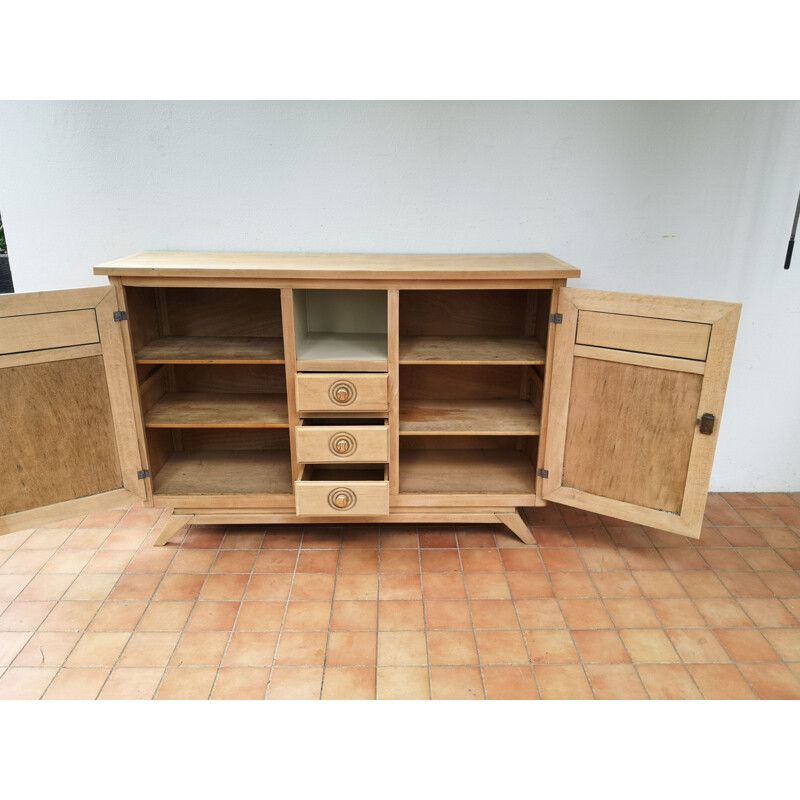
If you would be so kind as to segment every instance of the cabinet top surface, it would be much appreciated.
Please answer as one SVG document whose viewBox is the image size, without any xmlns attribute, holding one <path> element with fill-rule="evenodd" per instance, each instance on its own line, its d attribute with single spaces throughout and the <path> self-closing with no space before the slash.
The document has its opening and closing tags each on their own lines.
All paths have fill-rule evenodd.
<svg viewBox="0 0 800 800">
<path fill-rule="evenodd" d="M 191 278 L 195 277 L 307 279 L 349 279 L 390 282 L 394 279 L 432 279 L 519 281 L 578 278 L 580 270 L 546 253 L 507 254 L 362 254 L 212 252 L 148 251 L 98 265 L 94 269 L 94 274 L 115 276 Z"/>
</svg>

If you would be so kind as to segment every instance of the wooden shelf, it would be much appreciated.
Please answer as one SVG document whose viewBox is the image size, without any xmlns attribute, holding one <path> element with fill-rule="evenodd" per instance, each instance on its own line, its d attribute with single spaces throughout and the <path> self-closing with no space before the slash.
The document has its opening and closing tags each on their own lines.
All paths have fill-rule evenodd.
<svg viewBox="0 0 800 800">
<path fill-rule="evenodd" d="M 487 450 L 450 449 L 446 450 L 402 450 L 400 454 L 399 482 L 400 493 L 433 494 L 516 494 L 533 493 L 535 489 L 535 469 L 525 453 L 515 450 Z"/>
<path fill-rule="evenodd" d="M 545 364 L 545 350 L 535 338 L 531 337 L 440 336 L 402 336 L 399 343 L 399 364 L 424 364 L 428 363 L 447 364 Z"/>
<path fill-rule="evenodd" d="M 136 362 L 143 364 L 210 364 L 237 363 L 280 364 L 284 363 L 283 343 L 281 337 L 235 337 L 231 336 L 209 337 L 181 337 L 156 338 L 136 353 Z"/>
<path fill-rule="evenodd" d="M 287 397 L 282 394 L 190 393 L 165 393 L 145 416 L 145 426 L 152 428 L 273 428 L 288 427 Z"/>
<path fill-rule="evenodd" d="M 418 434 L 451 435 L 539 435 L 541 427 L 540 418 L 531 404 L 522 400 L 510 400 L 494 399 L 456 402 L 447 400 L 412 401 L 401 403 L 399 415 L 400 423 L 399 431 L 401 435 Z"/>
<path fill-rule="evenodd" d="M 241 494 L 249 493 L 292 494 L 291 460 L 288 450 L 237 450 L 233 451 L 191 451 L 174 453 L 154 478 L 154 494 L 171 495 Z"/>
</svg>

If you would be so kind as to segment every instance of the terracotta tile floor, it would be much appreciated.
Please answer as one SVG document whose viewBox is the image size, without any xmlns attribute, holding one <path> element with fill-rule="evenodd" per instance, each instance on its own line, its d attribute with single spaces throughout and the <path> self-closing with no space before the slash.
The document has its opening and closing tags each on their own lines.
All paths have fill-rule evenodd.
<svg viewBox="0 0 800 800">
<path fill-rule="evenodd" d="M 527 509 L 538 547 L 525 546 L 500 526 L 301 526 L 232 528 L 195 526 L 163 549 L 151 546 L 167 517 L 157 510 L 134 507 L 104 512 L 0 537 L 0 698 L 219 699 L 622 699 L 800 699 L 800 494 L 711 494 L 702 538 L 695 541 L 563 507 Z"/>
</svg>

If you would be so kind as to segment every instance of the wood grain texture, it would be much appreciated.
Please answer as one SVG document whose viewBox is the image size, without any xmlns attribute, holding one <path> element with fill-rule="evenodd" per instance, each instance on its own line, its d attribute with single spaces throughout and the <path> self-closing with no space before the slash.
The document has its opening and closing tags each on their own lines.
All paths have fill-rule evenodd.
<svg viewBox="0 0 800 800">
<path fill-rule="evenodd" d="M 148 280 L 157 277 L 223 278 L 233 276 L 256 278 L 295 279 L 336 278 L 340 280 L 409 279 L 458 279 L 467 276 L 473 279 L 501 281 L 510 278 L 525 280 L 580 277 L 580 270 L 548 254 L 537 253 L 515 254 L 393 254 L 261 253 L 149 251 L 108 262 L 94 267 L 94 274 L 143 277 Z"/>
<path fill-rule="evenodd" d="M 21 353 L 46 349 L 78 346 L 98 343 L 100 340 L 94 308 L 56 312 L 42 313 L 16 316 L 0 317 L 0 354 Z"/>
<path fill-rule="evenodd" d="M 680 504 L 677 500 L 677 471 L 665 477 L 665 495 L 648 494 L 645 486 L 629 497 L 653 504 L 647 506 L 566 484 L 565 456 L 570 408 L 578 399 L 572 397 L 573 363 L 585 357 L 576 355 L 575 340 L 578 312 L 597 311 L 616 314 L 639 314 L 655 318 L 707 323 L 712 327 L 703 375 L 675 371 L 673 359 L 660 356 L 648 366 L 631 363 L 617 365 L 644 376 L 663 372 L 665 391 L 669 381 L 678 389 L 678 397 L 661 397 L 656 404 L 665 409 L 671 405 L 675 414 L 689 416 L 684 389 L 688 386 L 701 387 L 695 394 L 695 414 L 714 413 L 719 423 L 740 309 L 739 304 L 569 289 L 559 289 L 557 310 L 563 314 L 563 324 L 555 326 L 555 342 L 547 419 L 546 450 L 542 464 L 550 473 L 542 482 L 542 496 L 546 499 L 644 525 L 693 537 L 700 535 L 717 431 L 710 436 L 700 434 L 693 419 L 688 461 L 685 471 L 681 463 L 683 486 Z M 627 471 L 631 483 L 634 479 L 628 463 L 642 457 L 639 437 L 627 436 L 628 451 L 618 442 L 612 462 L 603 465 L 607 473 L 620 469 Z M 680 454 L 673 456 L 676 463 L 686 458 L 686 432 L 676 441 L 664 441 L 665 448 L 677 448 Z M 645 394 L 639 401 L 646 406 L 654 390 L 644 378 Z M 587 485 L 602 491 L 603 479 L 586 477 Z M 631 426 L 641 425 L 643 410 L 639 408 L 631 419 Z M 636 399 L 632 397 L 625 401 L 630 408 L 636 405 Z M 570 482 L 576 484 L 579 480 L 573 470 Z M 647 483 L 645 473 L 637 479 L 643 484 Z M 662 464 L 668 463 L 671 457 L 662 455 Z M 590 404 L 592 399 L 585 397 L 581 402 Z"/>
<path fill-rule="evenodd" d="M 444 400 L 409 401 L 400 406 L 400 435 L 420 433 L 447 435 L 452 434 L 516 434 L 537 435 L 540 430 L 540 419 L 531 403 L 521 400 L 506 400 L 495 399 L 470 401 Z"/>
<path fill-rule="evenodd" d="M 151 342 L 167 334 L 159 317 L 160 302 L 158 298 L 159 290 L 148 287 L 123 287 L 122 294 L 124 305 L 119 307 L 127 311 L 130 339 L 133 352 L 137 352 Z"/>
<path fill-rule="evenodd" d="M 401 364 L 429 363 L 454 364 L 484 363 L 489 364 L 529 364 L 544 363 L 545 352 L 537 340 L 532 337 L 435 336 L 405 336 L 400 339 L 399 358 Z"/>
<path fill-rule="evenodd" d="M 372 425 L 348 426 L 346 419 L 337 425 L 325 426 L 300 426 L 295 429 L 297 454 L 298 461 L 306 463 L 373 462 L 389 462 L 389 425 Z M 340 440 L 346 441 L 346 449 L 338 451 L 335 444 Z"/>
<path fill-rule="evenodd" d="M 288 428 L 188 428 L 182 430 L 182 442 L 184 450 L 274 450 L 289 451 L 290 432 Z"/>
<path fill-rule="evenodd" d="M 122 481 L 103 361 L 99 356 L 75 360 L 61 361 L 10 368 L 0 371 L 0 395 L 3 399 L 3 424 L 0 429 L 0 514 L 8 514 L 122 488 Z"/>
<path fill-rule="evenodd" d="M 126 508 L 139 498 L 125 489 L 117 489 L 111 491 L 57 503 L 11 514 L 0 517 L 0 536 L 8 533 L 40 527 L 47 524 L 112 508 Z"/>
<path fill-rule="evenodd" d="M 653 354 L 671 357 L 704 361 L 707 353 L 710 331 L 710 324 L 651 317 L 596 312 L 583 310 L 579 312 L 575 344 Z"/>
<path fill-rule="evenodd" d="M 144 378 L 148 371 L 156 368 L 149 366 L 137 367 L 133 359 L 134 345 L 130 314 L 128 312 L 128 322 L 118 323 L 128 386 L 131 420 L 138 445 L 140 467 L 154 474 L 149 462 L 150 455 L 147 445 L 146 430 L 144 426 L 142 404 L 137 401 L 139 378 Z M 115 295 L 117 308 L 127 313 L 129 297 L 120 279 L 108 278 Z M 138 492 L 144 499 L 146 505 L 152 504 L 152 479 L 148 476 L 139 482 L 140 488 Z M 151 304 L 155 295 L 154 291 L 148 289 Z"/>
<path fill-rule="evenodd" d="M 174 536 L 187 525 L 192 524 L 193 516 L 185 515 L 173 515 L 168 520 L 161 532 L 153 544 L 153 546 L 163 546 Z"/>
<path fill-rule="evenodd" d="M 102 355 L 103 349 L 101 344 L 90 344 L 90 345 L 33 351 L 4 355 L 0 355 L 0 369 L 11 367 L 54 361 L 75 359 L 98 355 Z"/>
<path fill-rule="evenodd" d="M 297 409 L 301 412 L 340 412 L 345 413 L 365 411 L 386 412 L 388 408 L 388 375 L 384 373 L 326 373 L 322 374 L 298 373 L 296 377 L 296 391 Z M 341 383 L 348 384 L 355 393 L 350 395 L 353 398 L 343 403 L 335 402 L 331 397 L 331 391 Z"/>
<path fill-rule="evenodd" d="M 296 358 L 294 316 L 294 304 L 293 293 L 291 289 L 284 288 L 280 290 L 280 298 L 285 359 L 284 372 L 287 400 L 287 411 L 290 430 L 294 430 L 299 424 L 299 418 L 296 393 Z M 290 435 L 291 472 L 293 481 L 299 478 L 302 468 L 297 458 L 295 437 Z"/>
<path fill-rule="evenodd" d="M 175 364 L 227 364 L 231 363 L 280 364 L 284 362 L 283 342 L 280 337 L 173 337 L 156 338 L 137 351 L 135 356 L 137 363 L 150 364 L 170 363 Z"/>
<path fill-rule="evenodd" d="M 285 371 L 281 365 L 233 364 L 216 365 L 208 364 L 177 364 L 166 367 L 174 376 L 174 390 L 182 392 L 264 393 L 285 395 L 286 391 Z"/>
<path fill-rule="evenodd" d="M 517 511 L 514 513 L 497 513 L 497 520 L 504 525 L 522 541 L 526 544 L 535 545 L 536 541 L 530 529 Z"/>
<path fill-rule="evenodd" d="M 307 515 L 298 515 L 293 511 L 289 513 L 266 509 L 261 510 L 251 509 L 243 511 L 236 508 L 222 509 L 211 512 L 204 508 L 181 507 L 175 509 L 177 514 L 193 516 L 193 524 L 214 525 L 226 525 L 249 524 L 257 525 L 312 524 L 338 524 L 342 522 L 341 516 Z M 497 522 L 496 511 L 475 510 L 463 512 L 453 509 L 426 510 L 408 513 L 400 512 L 388 514 L 353 515 L 347 517 L 348 526 L 359 524 L 371 526 L 377 523 L 402 524 L 437 524 L 446 523 L 469 524 L 493 524 Z"/>
<path fill-rule="evenodd" d="M 135 385 L 132 381 L 133 367 L 125 336 L 125 323 L 114 322 L 113 313 L 120 308 L 116 284 L 111 286 L 96 308 L 97 322 L 103 350 L 104 372 L 113 420 L 115 439 L 124 488 L 145 499 L 147 495 L 147 488 L 137 473 L 146 466 L 140 438 L 135 408 Z"/>
<path fill-rule="evenodd" d="M 563 485 L 636 505 L 680 514 L 698 411 L 702 377 L 692 374 L 576 357 L 574 362 L 563 470 Z"/>
<path fill-rule="evenodd" d="M 298 515 L 355 516 L 388 514 L 389 510 L 389 488 L 388 475 L 385 469 L 364 468 L 336 469 L 329 467 L 310 465 L 305 468 L 301 479 L 295 482 L 296 508 Z M 348 498 L 348 506 L 340 508 L 335 505 L 334 498 L 340 494 Z"/>
<path fill-rule="evenodd" d="M 222 451 L 217 450 L 174 453 L 154 478 L 154 494 L 191 495 L 261 493 L 291 494 L 292 489 L 290 457 L 288 451 L 268 451 L 248 450 Z"/>
<path fill-rule="evenodd" d="M 388 364 L 388 392 L 389 462 L 389 478 L 390 496 L 395 497 L 399 491 L 399 451 L 400 447 L 399 430 L 400 383 L 399 378 L 399 334 L 400 294 L 397 289 L 388 289 L 387 294 L 387 342 Z"/>
<path fill-rule="evenodd" d="M 527 294 L 526 290 L 511 290 L 505 289 L 483 290 L 462 289 L 458 290 L 432 290 L 404 291 L 400 292 L 400 307 L 399 330 L 401 338 L 423 336 L 480 336 L 517 338 L 525 335 L 525 326 Z"/>
<path fill-rule="evenodd" d="M 400 493 L 447 494 L 508 494 L 532 493 L 534 489 L 534 467 L 523 453 L 515 450 L 458 450 L 434 450 L 402 451 L 400 465 Z"/>
<path fill-rule="evenodd" d="M 1 295 L 0 300 L 0 318 L 75 310 L 95 308 L 98 304 L 109 291 L 109 287 L 106 285 L 88 288 Z"/>
<path fill-rule="evenodd" d="M 164 290 L 165 308 L 167 323 L 162 335 L 185 337 L 282 337 L 282 328 L 280 296 L 278 289 L 253 288 L 249 289 L 192 287 L 188 288 L 169 287 Z"/>
<path fill-rule="evenodd" d="M 164 394 L 145 415 L 145 425 L 149 427 L 176 428 L 209 427 L 218 428 L 258 428 L 289 427 L 285 395 L 225 393 L 178 392 Z"/>
<path fill-rule="evenodd" d="M 676 358 L 631 351 L 609 349 L 575 344 L 574 355 L 599 360 L 604 360 L 671 370 L 690 372 L 701 375 L 705 372 L 705 361 L 700 361 L 683 358 Z"/>
<path fill-rule="evenodd" d="M 405 404 L 421 401 L 450 401 L 455 402 L 497 399 L 519 399 L 523 367 L 504 365 L 425 365 L 401 365 L 399 376 L 400 380 L 400 401 L 401 409 Z"/>
</svg>

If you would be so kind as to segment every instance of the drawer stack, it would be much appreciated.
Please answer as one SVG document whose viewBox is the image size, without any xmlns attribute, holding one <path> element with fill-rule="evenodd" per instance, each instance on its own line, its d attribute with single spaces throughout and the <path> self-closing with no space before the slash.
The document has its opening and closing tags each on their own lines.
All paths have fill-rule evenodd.
<svg viewBox="0 0 800 800">
<path fill-rule="evenodd" d="M 388 399 L 388 373 L 297 373 L 296 378 L 297 411 L 301 421 L 295 430 L 297 460 L 303 466 L 300 478 L 294 483 L 297 515 L 345 516 L 388 515 L 389 501 L 388 466 L 389 456 Z"/>
<path fill-rule="evenodd" d="M 295 451 L 300 474 L 294 485 L 297 515 L 319 517 L 386 515 L 389 510 L 389 408 L 387 334 L 387 290 L 304 289 L 292 291 L 293 325 L 296 371 L 294 376 L 296 405 Z"/>
</svg>

